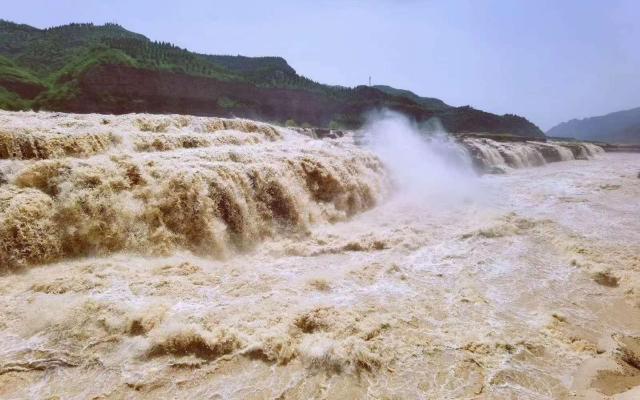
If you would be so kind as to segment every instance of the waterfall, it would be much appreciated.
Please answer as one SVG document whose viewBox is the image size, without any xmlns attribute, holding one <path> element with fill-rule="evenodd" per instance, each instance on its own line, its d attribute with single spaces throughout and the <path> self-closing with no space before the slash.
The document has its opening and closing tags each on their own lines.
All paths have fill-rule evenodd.
<svg viewBox="0 0 640 400">
<path fill-rule="evenodd" d="M 551 162 L 566 161 L 592 158 L 604 152 L 602 148 L 591 143 L 569 142 L 538 142 L 534 141 L 520 142 L 499 142 L 491 139 L 481 138 L 466 138 L 461 142 L 469 151 L 473 158 L 475 166 L 480 170 L 485 172 L 497 169 L 502 171 L 506 168 L 524 168 L 538 166 Z"/>
</svg>

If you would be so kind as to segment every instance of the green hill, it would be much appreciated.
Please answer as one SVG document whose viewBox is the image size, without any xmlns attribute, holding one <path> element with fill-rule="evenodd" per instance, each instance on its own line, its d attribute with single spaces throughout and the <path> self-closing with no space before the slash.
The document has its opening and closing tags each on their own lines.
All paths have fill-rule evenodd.
<svg viewBox="0 0 640 400">
<path fill-rule="evenodd" d="M 126 113 L 131 112 L 174 113 L 247 117 L 282 123 L 286 121 L 322 127 L 356 128 L 363 123 L 365 114 L 373 109 L 387 108 L 408 114 L 419 122 L 438 117 L 449 132 L 484 132 L 536 137 L 544 137 L 540 129 L 522 117 L 507 115 L 501 116 L 466 107 L 450 107 L 439 99 L 420 97 L 409 91 L 384 86 L 347 88 L 320 84 L 300 75 L 281 57 L 252 57 L 198 54 L 168 43 L 151 41 L 144 36 L 127 30 L 116 24 L 73 24 L 43 29 L 0 20 L 0 109 L 43 109 L 72 112 Z"/>
<path fill-rule="evenodd" d="M 377 85 L 373 87 L 384 92 L 391 95 L 405 97 L 414 101 L 430 109 L 437 110 L 441 110 L 450 108 L 452 107 L 448 105 L 441 100 L 436 98 L 423 97 L 419 96 L 412 92 L 408 90 L 397 89 L 389 86 L 383 85 Z"/>
</svg>

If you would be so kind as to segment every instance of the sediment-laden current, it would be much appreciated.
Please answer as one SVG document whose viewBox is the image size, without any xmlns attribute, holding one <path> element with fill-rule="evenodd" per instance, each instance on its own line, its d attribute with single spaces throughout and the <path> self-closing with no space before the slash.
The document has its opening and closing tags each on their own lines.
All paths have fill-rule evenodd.
<svg viewBox="0 0 640 400">
<path fill-rule="evenodd" d="M 529 146 L 560 146 L 565 162 L 539 162 L 537 168 L 505 169 L 505 175 L 476 175 L 473 149 L 442 137 L 423 142 L 405 122 L 377 121 L 366 128 L 372 137 L 366 149 L 356 146 L 350 136 L 320 141 L 289 130 L 250 121 L 192 117 L 139 115 L 115 116 L 38 113 L 0 113 L 0 309 L 0 398 L 118 399 L 122 398 L 293 399 L 323 398 L 528 399 L 597 398 L 635 399 L 640 391 L 640 154 L 603 154 L 588 146 L 583 156 L 559 144 L 534 144 Z M 511 166 L 505 148 L 493 164 Z M 532 160 L 538 156 L 519 148 L 522 159 Z M 508 146 L 477 140 L 476 146 Z"/>
<path fill-rule="evenodd" d="M 372 154 L 348 145 L 315 140 L 297 133 L 250 121 L 178 116 L 80 116 L 30 113 L 20 114 L 0 114 L 0 157 L 10 160 L 0 162 L 0 171 L 6 184 L 0 186 L 0 215 L 4 218 L 0 228 L 0 264 L 9 269 L 66 258 L 129 251 L 150 254 L 168 254 L 177 249 L 187 249 L 201 255 L 225 257 L 237 250 L 246 250 L 282 232 L 302 233 L 313 223 L 339 221 L 372 207 L 384 193 L 387 178 L 379 160 Z"/>
</svg>

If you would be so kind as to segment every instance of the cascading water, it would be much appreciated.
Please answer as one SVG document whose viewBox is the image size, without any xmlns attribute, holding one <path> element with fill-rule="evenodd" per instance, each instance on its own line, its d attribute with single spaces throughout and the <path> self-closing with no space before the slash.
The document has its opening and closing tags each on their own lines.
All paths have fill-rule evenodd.
<svg viewBox="0 0 640 400">
<path fill-rule="evenodd" d="M 362 129 L 367 147 L 375 153 L 389 171 L 396 186 L 396 192 L 405 198 L 411 197 L 426 201 L 433 206 L 440 202 L 445 202 L 450 206 L 451 202 L 476 196 L 476 178 L 469 152 L 462 146 L 437 127 L 426 132 L 401 114 L 389 111 L 383 111 L 376 114 L 371 114 L 367 123 Z"/>
<path fill-rule="evenodd" d="M 0 112 L 0 398 L 87 399 L 205 398 L 209 399 L 510 398 L 524 399 L 591 398 L 596 391 L 637 399 L 639 391 L 628 387 L 639 379 L 632 361 L 640 358 L 639 259 L 640 249 L 639 158 L 633 154 L 607 154 L 587 163 L 556 163 L 500 176 L 479 176 L 472 167 L 521 168 L 569 158 L 593 157 L 602 150 L 594 145 L 570 143 L 501 143 L 483 139 L 454 140 L 442 134 L 423 135 L 419 128 L 397 114 L 381 113 L 359 133 L 366 145 L 358 148 L 352 136 L 316 141 L 311 130 L 296 132 L 252 121 L 180 116 L 125 115 L 121 116 Z"/>
<path fill-rule="evenodd" d="M 105 254 L 117 251 L 130 251 L 148 254 L 166 254 L 181 248 L 205 255 L 223 257 L 234 251 L 250 248 L 256 243 L 280 233 L 304 232 L 312 223 L 339 221 L 370 208 L 380 200 L 388 184 L 385 170 L 376 156 L 345 142 L 337 143 L 315 140 L 293 132 L 250 121 L 176 116 L 133 115 L 120 117 L 80 116 L 59 116 L 31 113 L 3 113 L 0 140 L 0 170 L 8 183 L 0 187 L 0 264 L 6 269 L 68 257 Z"/>
<path fill-rule="evenodd" d="M 495 168 L 521 168 L 539 166 L 550 162 L 567 161 L 578 159 L 588 159 L 604 152 L 602 148 L 594 144 L 573 142 L 537 142 L 533 141 L 523 142 L 501 142 L 484 138 L 466 138 L 461 141 L 469 150 L 474 160 L 475 165 L 482 171 L 489 171 Z"/>
</svg>

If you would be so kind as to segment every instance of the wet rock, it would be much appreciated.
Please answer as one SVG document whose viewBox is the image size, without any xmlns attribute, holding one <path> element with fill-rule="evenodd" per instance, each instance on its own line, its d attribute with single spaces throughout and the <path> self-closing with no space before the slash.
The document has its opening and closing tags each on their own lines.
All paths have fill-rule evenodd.
<svg viewBox="0 0 640 400">
<path fill-rule="evenodd" d="M 504 168 L 496 166 L 495 166 L 488 168 L 486 172 L 489 174 L 506 174 L 506 170 Z"/>
<path fill-rule="evenodd" d="M 340 130 L 334 130 L 323 128 L 316 128 L 312 131 L 314 131 L 315 137 L 316 137 L 320 139 L 328 138 L 335 139 L 344 136 L 344 132 Z"/>
</svg>

